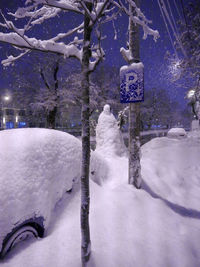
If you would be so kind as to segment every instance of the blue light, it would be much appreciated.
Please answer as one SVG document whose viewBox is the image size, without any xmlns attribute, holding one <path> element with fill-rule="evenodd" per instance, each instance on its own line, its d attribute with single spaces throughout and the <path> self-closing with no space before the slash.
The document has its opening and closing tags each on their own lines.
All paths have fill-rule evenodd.
<svg viewBox="0 0 200 267">
<path fill-rule="evenodd" d="M 10 129 L 14 128 L 14 122 L 6 122 L 6 129 Z"/>
<path fill-rule="evenodd" d="M 19 128 L 22 128 L 26 126 L 26 122 L 19 122 L 18 125 Z"/>
</svg>

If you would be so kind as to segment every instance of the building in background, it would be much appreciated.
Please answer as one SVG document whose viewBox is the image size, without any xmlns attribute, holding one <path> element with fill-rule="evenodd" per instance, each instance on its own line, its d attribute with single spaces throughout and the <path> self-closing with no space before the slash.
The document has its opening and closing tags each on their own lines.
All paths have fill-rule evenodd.
<svg viewBox="0 0 200 267">
<path fill-rule="evenodd" d="M 2 107 L 0 113 L 0 126 L 1 130 L 4 129 L 21 128 L 27 127 L 26 114 L 26 113 L 25 109 L 19 109 L 7 107 Z"/>
</svg>

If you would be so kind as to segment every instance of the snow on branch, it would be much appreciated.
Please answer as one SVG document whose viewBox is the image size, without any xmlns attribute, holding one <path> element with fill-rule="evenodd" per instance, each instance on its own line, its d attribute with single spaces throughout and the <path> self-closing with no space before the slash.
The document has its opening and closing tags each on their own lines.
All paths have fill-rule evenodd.
<svg viewBox="0 0 200 267">
<path fill-rule="evenodd" d="M 71 11 L 82 14 L 82 12 L 74 2 L 68 1 L 70 0 L 65 1 L 59 0 L 61 1 L 49 0 L 33 0 L 34 4 L 28 5 L 30 1 L 27 1 L 25 4 L 29 6 L 18 8 L 16 12 L 14 13 L 9 12 L 8 14 L 16 18 L 17 19 L 19 19 L 27 17 L 32 17 L 37 18 L 31 23 L 34 24 L 39 24 L 43 23 L 46 19 L 49 19 L 56 16 L 59 12 L 63 10 L 66 11 Z M 38 8 L 38 5 L 40 5 L 43 4 L 42 8 Z"/>
<path fill-rule="evenodd" d="M 82 22 L 78 27 L 74 27 L 76 28 L 70 30 L 66 33 L 59 33 L 58 35 L 51 39 L 51 40 L 56 42 L 57 41 L 63 38 L 68 37 L 68 36 L 73 34 L 73 33 L 81 31 L 79 30 L 83 30 L 83 28 L 84 24 Z"/>
<path fill-rule="evenodd" d="M 10 56 L 9 55 L 7 59 L 1 61 L 2 65 L 6 67 L 10 65 L 11 64 L 12 64 L 17 60 L 26 54 L 30 52 L 30 50 L 26 49 L 28 50 L 24 50 L 26 51 L 24 52 L 19 55 L 15 57 L 11 55 Z"/>
<path fill-rule="evenodd" d="M 104 50 L 100 47 L 94 52 L 93 50 L 92 55 L 92 56 L 95 60 L 94 61 L 90 61 L 89 70 L 91 72 L 93 72 L 101 61 L 104 59 L 105 54 Z"/>
<path fill-rule="evenodd" d="M 76 45 L 66 45 L 63 43 L 57 43 L 51 40 L 39 40 L 35 38 L 28 38 L 27 36 L 23 36 L 23 37 L 17 34 L 18 33 L 0 33 L 0 41 L 3 42 L 8 43 L 14 46 L 27 49 L 36 50 L 44 52 L 51 52 L 59 54 L 64 56 L 65 57 L 75 57 L 80 60 L 82 59 L 82 54 L 80 50 L 78 49 Z"/>
<path fill-rule="evenodd" d="M 36 2 L 41 2 L 46 5 L 52 7 L 60 8 L 60 9 L 68 11 L 72 11 L 78 13 L 83 14 L 83 13 L 79 7 L 78 1 L 62 0 L 56 1 L 58 0 L 33 0 Z"/>
<path fill-rule="evenodd" d="M 35 14 L 33 14 L 33 16 L 38 17 L 40 17 L 36 19 L 31 22 L 32 25 L 39 24 L 41 24 L 46 20 L 54 17 L 57 16 L 60 11 L 61 10 L 56 8 L 52 8 L 46 7 L 45 6 L 35 12 Z"/>
<path fill-rule="evenodd" d="M 127 0 L 127 1 L 134 9 L 136 13 L 138 18 L 140 18 L 145 22 L 148 24 L 152 23 L 152 21 L 148 20 L 145 16 L 140 9 L 140 7 L 139 9 L 133 0 Z"/>
<path fill-rule="evenodd" d="M 110 1 L 108 0 L 107 0 L 97 3 L 95 10 L 93 13 L 93 24 L 95 24 L 105 11 L 106 9 L 106 7 Z M 95 13 L 95 17 L 94 15 Z"/>
<path fill-rule="evenodd" d="M 0 23 L 0 26 L 8 29 L 8 26 L 6 24 L 2 23 Z"/>
<path fill-rule="evenodd" d="M 100 62 L 104 59 L 105 55 L 105 53 L 102 47 L 101 46 L 101 42 L 104 38 L 102 37 L 101 28 L 101 23 L 98 23 L 97 27 L 96 28 L 96 34 L 98 42 L 97 45 L 93 46 L 92 49 L 92 58 L 96 59 L 95 60 L 91 62 L 90 60 L 90 64 L 89 68 L 90 72 L 93 72 Z"/>
<path fill-rule="evenodd" d="M 143 39 L 146 39 L 148 35 L 152 35 L 154 39 L 154 41 L 158 41 L 157 40 L 159 37 L 159 32 L 156 30 L 151 29 L 145 22 L 145 21 L 142 20 L 135 16 L 133 16 L 130 14 L 131 19 L 132 17 L 133 22 L 134 22 L 140 25 L 141 26 L 142 26 L 144 32 L 143 37 Z"/>
<path fill-rule="evenodd" d="M 16 48 L 31 50 L 38 50 L 44 52 L 51 52 L 59 54 L 65 57 L 75 57 L 82 63 L 82 50 L 83 40 L 75 36 L 73 40 L 69 41 L 66 43 L 59 41 L 76 33 L 81 33 L 83 35 L 84 23 L 82 23 L 78 26 L 65 32 L 58 32 L 56 36 L 48 40 L 42 40 L 34 38 L 28 36 L 26 32 L 36 24 L 41 24 L 48 19 L 55 17 L 61 11 L 71 11 L 88 16 L 90 23 L 89 25 L 93 31 L 96 31 L 97 39 L 97 44 L 92 46 L 92 59 L 89 67 L 89 71 L 93 71 L 101 60 L 104 58 L 105 54 L 101 46 L 102 36 L 101 37 L 100 25 L 114 20 L 123 12 L 132 18 L 133 22 L 142 26 L 144 33 L 144 39 L 146 39 L 148 35 L 152 35 L 155 41 L 159 37 L 159 33 L 148 26 L 149 23 L 151 23 L 137 6 L 133 0 L 128 0 L 124 1 L 120 0 L 105 0 L 91 1 L 92 5 L 92 9 L 91 11 L 87 8 L 86 1 L 74 0 L 25 0 L 25 7 L 16 9 L 18 10 L 14 13 L 8 13 L 18 19 L 29 18 L 28 23 L 21 29 L 16 28 L 12 21 L 7 20 L 1 12 L 1 14 L 5 22 L 0 24 L 1 26 L 10 30 L 10 33 L 6 32 L 4 33 L 0 32 L 0 41 L 11 44 Z M 26 53 L 22 53 L 16 57 L 9 56 L 4 62 L 4 64 L 9 64 Z M 128 9 L 127 5 L 131 5 L 135 11 L 134 16 Z M 124 49 L 123 50 L 124 55 L 128 56 L 129 51 Z M 116 30 L 114 26 L 115 34 L 116 36 Z"/>
<path fill-rule="evenodd" d="M 144 34 L 143 35 L 143 39 L 146 39 L 148 35 L 152 35 L 155 42 L 159 37 L 159 32 L 156 30 L 151 29 L 148 25 L 148 24 L 152 23 L 151 21 L 147 19 L 140 9 L 138 8 L 133 0 L 127 0 L 127 1 L 132 7 L 135 11 L 136 15 L 133 15 L 125 5 L 122 1 L 119 0 L 118 2 L 114 1 L 112 1 L 114 5 L 115 5 L 120 9 L 126 13 L 132 20 L 135 23 L 141 26 L 143 29 Z"/>
</svg>

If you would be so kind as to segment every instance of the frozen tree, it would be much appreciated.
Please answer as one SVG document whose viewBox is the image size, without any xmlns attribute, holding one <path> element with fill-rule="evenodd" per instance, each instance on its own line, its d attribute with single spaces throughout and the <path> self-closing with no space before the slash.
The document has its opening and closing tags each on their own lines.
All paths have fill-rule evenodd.
<svg viewBox="0 0 200 267">
<path fill-rule="evenodd" d="M 101 107 L 102 109 L 105 104 L 109 104 L 112 108 L 117 110 L 121 109 L 122 104 L 119 103 L 120 86 L 119 75 L 119 69 L 113 66 L 111 67 L 107 65 L 101 64 L 94 73 L 91 78 L 98 88 L 99 91 L 101 91 L 101 97 L 98 102 L 100 107 Z"/>
<path fill-rule="evenodd" d="M 178 103 L 174 102 L 170 97 L 166 90 L 157 88 L 154 88 L 146 90 L 145 95 L 145 101 L 141 103 L 141 109 L 140 126 L 141 130 L 148 130 L 161 127 L 162 128 L 168 128 L 174 125 L 176 125 L 184 120 L 184 124 L 187 124 L 188 117 L 186 121 L 182 115 L 181 117 L 182 110 Z M 127 106 L 118 113 L 118 125 L 122 128 L 127 122 L 129 107 Z M 184 114 L 188 113 L 185 110 Z"/>
<path fill-rule="evenodd" d="M 191 105 L 193 113 L 196 119 L 199 119 L 199 113 L 200 91 L 200 9 L 199 0 L 192 1 L 188 1 L 184 6 L 182 2 L 183 12 L 183 18 L 179 22 L 180 40 L 183 47 L 185 51 L 185 55 L 183 59 L 178 62 L 178 66 L 181 72 L 182 76 L 188 76 L 193 79 L 194 83 L 192 87 L 190 86 L 188 93 L 189 96 L 192 91 L 195 93 L 193 95 L 188 97 L 190 106 Z M 177 44 L 177 50 L 179 47 Z"/>
<path fill-rule="evenodd" d="M 117 18 L 118 14 L 125 12 L 131 18 L 133 22 L 142 26 L 144 30 L 144 39 L 149 35 L 153 35 L 155 39 L 158 35 L 157 31 L 153 31 L 148 25 L 150 23 L 141 11 L 132 0 L 123 1 L 103 0 L 87 0 L 83 1 L 63 0 L 25 0 L 25 7 L 20 8 L 14 13 L 5 14 L 1 13 L 3 20 L 0 25 L 5 30 L 0 33 L 0 42 L 9 43 L 19 50 L 19 54 L 15 56 L 10 56 L 1 63 L 8 65 L 34 50 L 42 52 L 52 52 L 67 58 L 73 57 L 79 60 L 81 64 L 81 93 L 82 115 L 82 160 L 81 183 L 81 222 L 82 242 L 81 247 L 82 257 L 82 266 L 86 266 L 90 256 L 90 249 L 89 212 L 89 205 L 90 201 L 89 192 L 89 178 L 90 156 L 90 128 L 89 124 L 90 108 L 90 96 L 89 98 L 90 84 L 89 79 L 90 73 L 94 71 L 99 63 L 104 58 L 104 53 L 101 45 L 101 41 L 103 37 L 101 31 L 101 25 L 113 20 Z M 45 39 L 37 38 L 34 31 L 32 30 L 34 26 L 39 26 L 53 18 L 59 19 L 58 15 L 64 12 L 66 15 L 66 21 L 68 21 L 69 13 L 79 16 L 78 25 L 70 29 L 70 22 L 66 32 L 66 26 L 53 37 Z M 127 9 L 130 4 L 136 11 L 134 15 Z M 22 20 L 18 28 L 16 20 Z M 14 20 L 9 20 L 8 15 L 14 18 Z M 123 50 L 123 54 L 126 55 L 127 51 Z M 55 26 L 52 23 L 51 27 Z"/>
<path fill-rule="evenodd" d="M 55 130 L 56 124 L 57 111 L 61 109 L 60 97 L 62 93 L 62 89 L 68 87 L 63 82 L 59 74 L 65 71 L 65 75 L 69 75 L 70 64 L 64 64 L 63 65 L 64 61 L 63 57 L 50 53 L 45 54 L 36 52 L 29 54 L 24 58 L 20 59 L 11 69 L 12 81 L 12 87 L 15 88 L 12 94 L 16 94 L 14 98 L 16 104 L 15 107 L 19 107 L 22 103 L 26 103 L 26 109 L 29 109 L 34 116 L 35 117 L 43 117 L 43 121 L 47 120 L 45 124 L 47 128 L 54 128 Z M 67 103 L 66 99 L 62 99 L 62 104 Z"/>
<path fill-rule="evenodd" d="M 173 75 L 173 81 L 180 82 L 184 76 L 184 87 L 188 87 L 191 92 L 191 83 L 193 83 L 192 87 L 196 94 L 196 100 L 197 102 L 199 97 L 200 83 L 200 9 L 199 0 L 195 0 L 186 2 L 181 1 L 182 6 L 183 14 L 178 22 L 178 33 L 179 31 L 178 39 L 175 43 L 175 47 L 177 51 L 174 55 L 167 55 L 170 65 L 170 70 Z"/>
<path fill-rule="evenodd" d="M 141 122 L 143 127 L 142 128 L 150 129 L 153 127 L 159 127 L 157 126 L 169 128 L 176 119 L 174 118 L 175 116 L 178 105 L 171 100 L 166 90 L 163 89 L 153 88 L 147 91 L 146 92 L 146 100 L 141 106 Z"/>
<path fill-rule="evenodd" d="M 81 85 L 81 73 L 76 72 L 72 73 L 65 79 L 63 79 L 62 83 L 62 87 L 63 89 L 61 93 L 60 91 L 61 102 L 62 102 L 78 106 L 82 107 L 81 106 L 81 101 L 80 94 L 82 86 Z M 90 93 L 89 91 L 90 97 L 90 113 L 91 115 L 96 108 L 97 110 L 98 105 L 102 102 L 102 94 L 99 94 L 100 89 L 96 83 L 91 80 L 90 81 Z"/>
<path fill-rule="evenodd" d="M 196 80 L 200 80 L 200 9 L 199 0 L 195 0 L 195 1 L 187 3 L 186 9 L 183 5 L 184 17 L 184 19 L 180 20 L 179 23 L 180 36 L 180 40 L 183 46 L 186 55 L 180 63 L 180 68 L 185 72 L 189 72 L 191 76 L 193 76 Z"/>
</svg>

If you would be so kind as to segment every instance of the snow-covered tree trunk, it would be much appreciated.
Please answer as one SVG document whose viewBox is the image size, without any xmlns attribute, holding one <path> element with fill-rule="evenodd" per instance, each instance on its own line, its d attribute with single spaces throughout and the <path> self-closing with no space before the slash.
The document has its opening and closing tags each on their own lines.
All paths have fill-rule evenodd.
<svg viewBox="0 0 200 267">
<path fill-rule="evenodd" d="M 57 61 L 55 66 L 53 70 L 53 74 L 54 84 L 52 89 L 51 85 L 48 82 L 47 78 L 46 78 L 45 74 L 41 68 L 40 70 L 40 74 L 43 81 L 48 91 L 53 93 L 54 100 L 54 104 L 53 109 L 45 111 L 47 112 L 46 118 L 47 122 L 47 128 L 55 129 L 56 127 L 56 119 L 58 107 L 58 77 L 59 65 L 59 61 Z"/>
<path fill-rule="evenodd" d="M 82 79 L 81 83 L 82 87 L 82 163 L 81 186 L 81 228 L 82 238 L 81 249 L 82 267 L 85 267 L 89 259 L 90 255 L 90 248 L 91 246 L 89 224 L 89 206 L 90 202 L 89 189 L 89 179 L 90 157 L 90 123 L 89 125 L 90 110 L 89 103 L 90 105 L 89 92 L 89 62 L 91 55 L 90 43 L 91 37 L 91 32 L 92 30 L 90 26 L 90 19 L 87 14 L 85 14 L 84 25 L 84 39 L 83 46 L 82 69 Z M 91 11 L 92 7 L 92 3 L 88 2 L 86 4 L 89 11 Z"/>
<path fill-rule="evenodd" d="M 129 184 L 133 184 L 138 190 L 141 186 L 141 176 L 140 151 L 140 104 L 138 103 L 130 103 L 129 112 Z"/>
<path fill-rule="evenodd" d="M 55 129 L 56 127 L 56 119 L 58 108 L 58 80 L 57 75 L 59 68 L 59 64 L 58 61 L 54 70 L 54 87 L 55 101 L 55 105 L 52 110 L 49 111 L 47 117 L 47 122 L 48 128 L 50 128 Z"/>
<path fill-rule="evenodd" d="M 136 188 L 140 188 L 141 186 L 141 176 L 140 153 L 140 103 L 130 103 L 129 110 L 129 184 L 133 184 Z M 139 27 L 136 23 L 135 25 L 130 17 L 129 20 L 129 48 L 132 60 L 130 60 L 129 64 L 135 62 L 139 62 L 140 60 L 139 45 Z M 133 16 L 135 15 L 135 11 L 133 7 L 131 5 L 128 9 L 132 12 Z M 136 5 L 138 6 L 139 2 L 138 0 L 135 0 Z"/>
<path fill-rule="evenodd" d="M 55 105 L 52 110 L 49 111 L 47 117 L 47 122 L 48 128 L 50 128 L 55 129 L 56 127 L 56 119 L 58 108 L 58 80 L 57 76 L 59 68 L 59 62 L 57 61 L 54 71 L 54 87 L 55 101 Z"/>
</svg>

